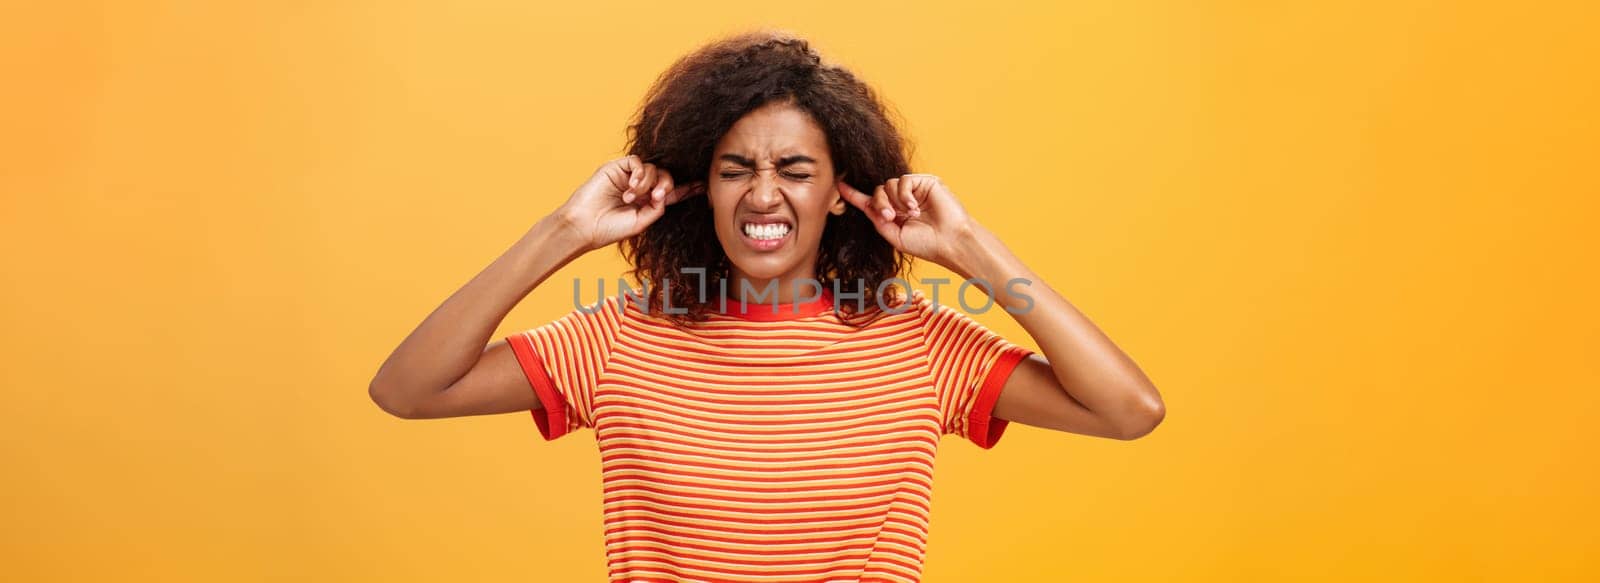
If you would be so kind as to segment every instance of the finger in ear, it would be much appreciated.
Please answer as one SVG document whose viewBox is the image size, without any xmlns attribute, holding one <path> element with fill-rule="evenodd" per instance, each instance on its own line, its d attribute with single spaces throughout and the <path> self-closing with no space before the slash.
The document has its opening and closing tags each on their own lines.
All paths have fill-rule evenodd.
<svg viewBox="0 0 1600 583">
<path fill-rule="evenodd" d="M 845 201 L 858 208 L 864 211 L 871 212 L 867 207 L 871 203 L 872 197 L 856 189 L 842 180 L 838 180 L 836 185 L 841 196 Z"/>
</svg>

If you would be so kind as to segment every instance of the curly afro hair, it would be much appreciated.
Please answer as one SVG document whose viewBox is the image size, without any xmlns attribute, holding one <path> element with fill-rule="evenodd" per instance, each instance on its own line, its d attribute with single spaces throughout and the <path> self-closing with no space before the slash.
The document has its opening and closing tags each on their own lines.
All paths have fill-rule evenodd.
<svg viewBox="0 0 1600 583">
<path fill-rule="evenodd" d="M 823 60 L 807 41 L 788 32 L 765 29 L 738 34 L 712 42 L 680 58 L 656 79 L 627 129 L 627 152 L 668 171 L 678 184 L 707 180 L 716 143 L 745 114 L 773 100 L 787 102 L 808 113 L 826 134 L 836 175 L 860 191 L 871 192 L 878 184 L 909 172 L 910 145 L 873 90 L 845 68 Z M 645 286 L 649 309 L 658 314 L 668 288 L 671 306 L 686 308 L 686 314 L 667 313 L 678 324 L 704 320 L 714 303 L 698 301 L 703 290 L 737 289 L 737 282 L 728 281 L 730 262 L 715 233 L 712 212 L 704 195 L 668 206 L 664 216 L 637 235 L 619 242 L 619 249 L 633 267 L 629 275 Z M 903 299 L 895 286 L 885 284 L 910 267 L 910 257 L 898 251 L 875 231 L 869 218 L 851 204 L 843 215 L 829 215 L 823 231 L 815 273 L 819 283 L 836 294 L 862 294 L 862 309 L 869 313 L 879 306 L 893 306 Z M 838 306 L 846 323 L 859 320 L 855 302 L 844 301 Z M 684 274 L 683 268 L 705 268 L 703 289 L 699 273 Z"/>
</svg>

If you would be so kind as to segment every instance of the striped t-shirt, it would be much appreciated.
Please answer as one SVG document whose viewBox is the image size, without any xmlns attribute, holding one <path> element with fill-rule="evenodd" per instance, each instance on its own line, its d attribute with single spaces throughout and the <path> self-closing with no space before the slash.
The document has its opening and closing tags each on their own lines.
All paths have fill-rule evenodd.
<svg viewBox="0 0 1600 583">
<path fill-rule="evenodd" d="M 554 440 L 581 428 L 593 428 L 602 464 L 604 542 L 611 581 L 918 581 L 928 534 L 935 451 L 942 434 L 956 434 L 984 449 L 993 448 L 1009 423 L 990 414 L 1008 375 L 1032 350 L 1010 343 L 952 306 L 936 305 L 915 289 L 905 304 L 856 316 L 870 323 L 857 329 L 842 322 L 827 291 L 816 301 L 781 305 L 731 302 L 691 328 L 674 327 L 663 315 L 643 312 L 634 298 L 608 297 L 594 311 L 576 310 L 545 325 L 506 337 L 544 409 L 531 412 L 543 439 Z"/>
</svg>

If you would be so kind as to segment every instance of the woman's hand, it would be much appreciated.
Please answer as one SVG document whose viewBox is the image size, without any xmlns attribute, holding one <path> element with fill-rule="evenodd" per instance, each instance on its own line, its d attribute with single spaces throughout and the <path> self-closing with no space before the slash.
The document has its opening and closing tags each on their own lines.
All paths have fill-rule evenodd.
<svg viewBox="0 0 1600 583">
<path fill-rule="evenodd" d="M 649 163 L 645 163 L 635 154 L 604 163 L 591 178 L 577 189 L 555 213 L 561 223 L 568 226 L 585 246 L 584 251 L 600 248 L 641 232 L 664 214 L 666 206 L 704 192 L 703 182 L 677 185 L 667 171 Z"/>
<path fill-rule="evenodd" d="M 880 234 L 897 249 L 918 258 L 950 268 L 957 247 L 972 234 L 973 225 L 968 214 L 938 177 L 930 174 L 907 174 L 878 185 L 871 196 L 851 187 L 842 180 L 838 182 L 840 191 L 848 202 L 865 212 Z"/>
</svg>

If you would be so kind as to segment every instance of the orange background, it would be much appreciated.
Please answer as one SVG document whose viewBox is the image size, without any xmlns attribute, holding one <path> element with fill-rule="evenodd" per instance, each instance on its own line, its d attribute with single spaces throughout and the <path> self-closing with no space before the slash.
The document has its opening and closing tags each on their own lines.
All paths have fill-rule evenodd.
<svg viewBox="0 0 1600 583">
<path fill-rule="evenodd" d="M 603 580 L 598 462 L 591 432 L 543 444 L 527 414 L 426 421 L 390 419 L 368 400 L 365 386 L 384 358 L 419 321 L 622 148 L 623 126 L 648 84 L 672 59 L 714 36 L 762 24 L 794 29 L 874 84 L 907 119 L 918 171 L 940 174 L 973 213 L 1134 356 L 1162 389 L 1169 417 L 1150 437 L 1124 443 L 1015 425 L 990 452 L 947 438 L 940 456 L 927 581 L 1593 580 L 1600 575 L 1596 456 L 1600 371 L 1594 221 L 1599 214 L 1600 20 L 1586 3 L 1357 2 L 1101 2 L 1052 7 L 913 3 L 722 4 L 470 2 L 125 2 L 12 3 L 0 11 L 0 224 L 4 368 L 0 495 L 6 505 L 0 577 L 10 580 L 282 581 Z M 523 302 L 498 333 L 530 328 L 570 310 L 570 278 L 616 277 L 624 265 L 610 249 L 578 260 Z M 1008 315 L 995 310 L 979 320 L 1031 346 Z"/>
</svg>

